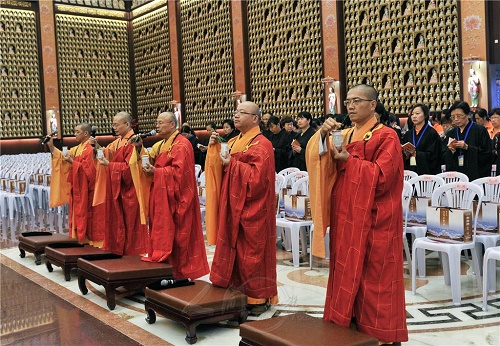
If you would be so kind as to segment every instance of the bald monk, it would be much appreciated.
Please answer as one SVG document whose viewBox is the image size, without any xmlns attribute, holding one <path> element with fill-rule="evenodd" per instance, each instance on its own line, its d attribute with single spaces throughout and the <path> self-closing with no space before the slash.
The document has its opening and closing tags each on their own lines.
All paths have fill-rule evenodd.
<svg viewBox="0 0 500 346">
<path fill-rule="evenodd" d="M 103 249 L 121 255 L 134 255 L 147 253 L 148 232 L 147 223 L 147 216 L 150 182 L 145 176 L 142 170 L 140 156 L 131 144 L 131 139 L 135 136 L 132 127 L 132 117 L 126 112 L 118 112 L 113 119 L 113 128 L 119 137 L 104 149 L 104 157 L 99 159 L 100 164 L 98 181 L 99 195 L 94 198 L 94 206 L 105 202 L 106 208 L 106 228 Z"/>
<path fill-rule="evenodd" d="M 403 165 L 400 142 L 395 131 L 378 123 L 375 114 L 378 94 L 372 86 L 359 85 L 349 90 L 345 104 L 354 127 L 343 131 L 343 143 L 340 150 L 331 144 L 328 134 L 341 126 L 333 118 L 327 119 L 308 144 L 307 151 L 308 168 L 310 172 L 311 199 L 316 202 L 321 201 L 322 214 L 328 216 L 321 229 L 326 231 L 326 226 L 330 225 L 330 269 L 324 313 L 324 319 L 348 328 L 353 320 L 358 330 L 377 338 L 380 344 L 408 341 L 406 321 L 402 247 L 402 209 L 401 196 L 403 184 Z M 312 205 L 312 210 L 318 210 L 318 205 Z M 314 196 L 326 195 L 318 199 Z"/>
<path fill-rule="evenodd" d="M 143 260 L 153 262 L 165 262 L 171 264 L 174 269 L 174 277 L 195 279 L 207 274 L 209 271 L 202 228 L 197 184 L 194 169 L 194 157 L 193 148 L 189 140 L 179 134 L 176 116 L 170 112 L 160 113 L 157 119 L 157 134 L 164 138 L 155 144 L 149 154 L 150 160 L 153 164 L 148 164 L 143 167 L 144 172 L 153 179 L 150 192 L 150 232 L 148 254 Z M 142 141 L 139 136 L 136 146 L 138 150 L 142 145 Z"/>
<path fill-rule="evenodd" d="M 230 153 L 221 156 L 221 145 L 217 139 L 217 134 L 213 133 L 210 138 L 206 165 L 207 215 L 217 219 L 216 248 L 210 278 L 213 284 L 222 287 L 234 287 L 248 296 L 249 309 L 252 314 L 260 314 L 267 310 L 270 304 L 277 303 L 276 257 L 275 184 L 275 173 L 273 149 L 271 142 L 261 134 L 259 126 L 260 118 L 260 110 L 254 102 L 242 102 L 234 113 L 234 125 L 242 133 L 228 142 Z M 220 201 L 214 200 L 214 196 L 219 196 L 216 191 L 220 191 Z"/>
<path fill-rule="evenodd" d="M 91 126 L 87 123 L 81 123 L 75 127 L 75 139 L 79 144 L 69 150 L 65 156 L 54 146 L 52 137 L 47 143 L 52 155 L 52 171 L 50 195 L 50 207 L 57 207 L 69 203 L 69 222 L 70 236 L 82 243 L 88 243 L 97 247 L 101 247 L 103 242 L 105 226 L 104 221 L 104 206 L 92 206 L 94 195 L 96 179 L 96 169 L 97 161 L 95 160 L 93 148 L 90 143 Z"/>
</svg>

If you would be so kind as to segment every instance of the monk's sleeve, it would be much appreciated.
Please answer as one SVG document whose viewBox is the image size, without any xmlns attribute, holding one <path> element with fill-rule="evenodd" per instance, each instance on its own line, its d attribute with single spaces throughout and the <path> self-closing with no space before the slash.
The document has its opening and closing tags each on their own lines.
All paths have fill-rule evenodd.
<svg viewBox="0 0 500 346">
<path fill-rule="evenodd" d="M 150 187 L 152 180 L 152 178 L 146 176 L 143 171 L 142 166 L 141 155 L 148 155 L 147 151 L 142 147 L 140 153 L 134 148 L 132 152 L 131 156 L 129 160 L 129 165 L 133 182 L 135 187 L 140 208 L 141 224 L 146 224 L 149 208 Z"/>
<path fill-rule="evenodd" d="M 331 208 L 331 193 L 336 177 L 336 165 L 332 158 L 330 146 L 330 138 L 327 136 L 322 144 L 321 134 L 318 130 L 311 138 L 306 148 L 306 164 L 308 168 L 309 178 L 309 186 L 311 210 L 312 217 L 316 232 L 313 233 L 313 255 L 322 258 L 326 257 L 324 242 L 324 237 L 330 222 Z M 326 150 L 326 152 L 321 151 Z"/>
<path fill-rule="evenodd" d="M 219 206 L 219 202 L 222 180 L 222 161 L 220 157 L 220 144 L 218 143 L 214 145 L 210 145 L 207 151 L 207 155 L 205 165 L 205 175 L 206 197 L 206 208 L 205 219 L 207 240 L 209 245 L 216 245 L 218 224 Z"/>
<path fill-rule="evenodd" d="M 50 199 L 49 203 L 51 208 L 57 207 L 65 204 L 69 202 L 71 187 L 70 183 L 68 182 L 68 178 L 71 167 L 71 164 L 63 160 L 62 153 L 55 147 L 52 156 L 51 164 L 52 166 L 52 172 L 50 188 Z"/>
</svg>

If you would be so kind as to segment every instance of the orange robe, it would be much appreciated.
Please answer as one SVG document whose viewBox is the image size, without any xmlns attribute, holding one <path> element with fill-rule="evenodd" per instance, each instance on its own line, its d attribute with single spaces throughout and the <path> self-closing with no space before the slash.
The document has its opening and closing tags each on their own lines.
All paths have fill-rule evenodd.
<svg viewBox="0 0 500 346">
<path fill-rule="evenodd" d="M 346 146 L 350 156 L 346 162 L 336 162 L 337 176 L 332 190 L 326 190 L 320 186 L 310 194 L 321 193 L 330 194 L 332 211 L 330 221 L 330 269 L 324 313 L 324 319 L 348 328 L 352 318 L 355 317 L 358 330 L 384 341 L 400 342 L 409 340 L 406 322 L 402 248 L 402 208 L 401 197 L 403 181 L 403 166 L 400 141 L 392 129 L 379 125 L 372 131 L 366 126 L 351 134 L 352 128 L 345 135 L 345 139 L 351 137 L 351 142 Z M 330 152 L 323 156 L 325 160 L 331 159 Z M 377 120 L 373 120 L 368 126 L 373 126 Z M 310 145 L 319 145 L 317 140 Z M 314 170 L 320 168 L 316 166 L 309 169 Z"/>
<path fill-rule="evenodd" d="M 231 158 L 229 165 L 223 168 L 220 200 L 218 212 L 218 226 L 216 248 L 211 271 L 210 279 L 214 285 L 222 287 L 234 287 L 249 296 L 248 304 L 255 304 L 262 303 L 269 299 L 273 303 L 277 303 L 276 258 L 276 231 L 275 208 L 275 173 L 273 149 L 271 142 L 262 135 L 259 128 L 255 127 L 241 137 L 236 137 L 230 140 Z M 210 146 L 208 155 L 218 155 L 218 146 Z M 207 185 L 207 197 L 210 192 Z"/>
<path fill-rule="evenodd" d="M 133 130 L 126 137 L 120 138 L 108 145 L 106 155 L 113 156 L 107 168 L 101 168 L 101 172 L 106 172 L 106 192 L 105 196 L 106 212 L 106 229 L 103 249 L 121 255 L 134 255 L 147 253 L 147 241 L 148 237 L 147 220 L 147 201 L 149 197 L 149 184 L 140 167 L 140 158 L 134 146 L 129 144 L 128 140 L 133 134 Z M 93 203 L 96 204 L 96 198 Z"/>
<path fill-rule="evenodd" d="M 150 234 L 148 256 L 142 260 L 153 262 L 165 262 L 171 264 L 174 269 L 174 277 L 195 279 L 207 274 L 209 271 L 202 228 L 197 184 L 194 169 L 194 155 L 193 148 L 190 142 L 176 131 L 165 141 L 156 142 L 151 151 L 150 156 L 154 161 L 155 171 L 150 196 Z"/>
<path fill-rule="evenodd" d="M 71 237 L 75 238 L 82 243 L 90 243 L 95 246 L 101 246 L 104 238 L 105 221 L 105 211 L 103 206 L 92 206 L 92 202 L 94 195 L 95 185 L 96 169 L 92 146 L 88 141 L 70 149 L 68 153 L 73 159 L 73 163 L 69 163 L 63 160 L 61 152 L 55 147 L 52 159 L 52 166 L 53 172 L 51 182 L 50 206 L 55 207 L 69 203 L 69 226 Z"/>
</svg>

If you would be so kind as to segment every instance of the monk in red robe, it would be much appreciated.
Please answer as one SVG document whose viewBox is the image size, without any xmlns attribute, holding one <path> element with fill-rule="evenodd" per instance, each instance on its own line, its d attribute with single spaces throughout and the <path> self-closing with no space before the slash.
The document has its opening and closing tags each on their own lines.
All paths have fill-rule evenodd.
<svg viewBox="0 0 500 346">
<path fill-rule="evenodd" d="M 407 341 L 408 337 L 406 322 L 402 238 L 402 209 L 403 163 L 401 157 L 401 146 L 396 132 L 378 123 L 374 114 L 378 92 L 369 85 L 359 85 L 348 91 L 345 104 L 354 127 L 343 131 L 343 143 L 340 150 L 331 144 L 328 133 L 340 126 L 334 119 L 328 119 L 308 144 L 308 168 L 319 181 L 315 183 L 310 195 L 324 193 L 329 195 L 329 199 L 319 198 L 311 200 L 323 201 L 322 210 L 331 208 L 330 224 L 330 269 L 324 313 L 324 319 L 346 327 L 354 320 L 358 330 L 379 339 L 380 344 Z M 324 173 L 336 178 L 332 189 L 325 188 L 332 182 L 320 176 Z M 315 172 L 322 167 L 327 169 L 319 175 Z M 333 162 L 333 167 L 327 165 Z"/>
<path fill-rule="evenodd" d="M 131 126 L 132 122 L 131 116 L 125 112 L 120 112 L 113 118 L 113 127 L 119 137 L 104 149 L 104 158 L 99 159 L 100 166 L 98 181 L 99 190 L 100 194 L 94 198 L 94 206 L 105 202 L 106 210 L 106 229 L 103 249 L 121 255 L 134 255 L 147 253 L 147 241 L 148 237 L 147 216 L 149 193 L 149 182 L 140 166 L 140 160 L 134 146 L 129 141 L 135 136 Z"/>
<path fill-rule="evenodd" d="M 94 151 L 89 141 L 91 130 L 91 126 L 85 122 L 75 127 L 75 137 L 79 145 L 70 149 L 66 155 L 54 147 L 52 137 L 47 144 L 52 154 L 52 174 L 50 196 L 50 207 L 55 207 L 63 205 L 69 202 L 69 222 L 70 236 L 82 243 L 88 243 L 98 247 L 102 246 L 105 228 L 104 219 L 104 206 L 91 206 L 94 196 L 96 176 L 96 161 L 94 157 Z"/>
<path fill-rule="evenodd" d="M 244 102 L 239 104 L 234 116 L 235 127 L 242 133 L 228 142 L 230 153 L 221 153 L 221 145 L 217 139 L 217 133 L 213 133 L 210 138 L 205 170 L 222 174 L 221 178 L 206 180 L 207 196 L 220 189 L 220 200 L 218 204 L 218 226 L 215 253 L 210 278 L 213 284 L 222 287 L 235 287 L 248 296 L 248 303 L 253 314 L 262 313 L 271 304 L 277 303 L 276 258 L 275 186 L 275 173 L 273 149 L 271 142 L 261 134 L 259 126 L 260 111 L 257 105 L 252 102 Z M 207 198 L 207 209 L 216 207 L 209 204 L 211 200 Z M 222 182 L 220 187 L 213 185 L 218 181 Z"/>
<path fill-rule="evenodd" d="M 165 262 L 171 264 L 174 269 L 174 277 L 195 279 L 210 273 L 208 265 L 203 234 L 197 184 L 194 169 L 195 165 L 193 148 L 189 140 L 178 133 L 176 116 L 170 112 L 160 113 L 157 119 L 157 133 L 164 138 L 155 144 L 149 154 L 150 159 L 155 165 L 148 164 L 142 167 L 147 175 L 154 177 L 150 192 L 150 233 L 148 255 L 143 260 L 153 262 Z M 141 147 L 141 139 L 136 146 Z"/>
</svg>

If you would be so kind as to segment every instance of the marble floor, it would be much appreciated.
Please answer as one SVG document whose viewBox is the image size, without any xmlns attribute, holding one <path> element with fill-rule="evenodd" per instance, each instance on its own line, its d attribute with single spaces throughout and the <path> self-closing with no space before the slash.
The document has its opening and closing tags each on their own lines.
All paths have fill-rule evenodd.
<svg viewBox="0 0 500 346">
<path fill-rule="evenodd" d="M 35 265 L 33 255 L 28 253 L 25 258 L 20 258 L 16 238 L 20 232 L 27 230 L 45 230 L 49 228 L 64 232 L 66 220 L 57 214 L 23 220 L 2 220 L 2 240 L 0 247 L 1 296 L 0 345 L 115 345 L 186 345 L 184 327 L 180 324 L 159 316 L 155 324 L 146 323 L 142 294 L 119 299 L 115 310 L 109 311 L 106 305 L 103 286 L 88 282 L 89 293 L 83 297 L 78 287 L 75 272 L 67 283 L 61 269 L 56 266 L 51 274 L 44 265 Z M 500 345 L 500 272 L 497 276 L 497 291 L 488 295 L 488 312 L 481 311 L 482 297 L 468 259 L 462 258 L 462 305 L 457 307 L 452 304 L 450 287 L 445 285 L 438 257 L 429 252 L 427 262 L 427 278 L 418 279 L 417 295 L 411 294 L 411 280 L 406 270 L 406 304 L 409 341 L 405 345 Z M 328 273 L 328 260 L 313 259 L 313 270 L 309 268 L 309 256 L 302 256 L 300 268 L 294 268 L 291 261 L 291 253 L 277 249 L 277 267 L 280 302 L 259 317 L 250 317 L 249 320 L 264 319 L 296 312 L 305 312 L 317 318 L 322 316 Z M 240 339 L 238 326 L 230 322 L 199 326 L 197 330 L 198 340 L 197 345 L 237 345 Z M 207 245 L 208 261 L 212 260 L 215 248 Z M 208 276 L 201 278 L 208 281 Z"/>
</svg>

